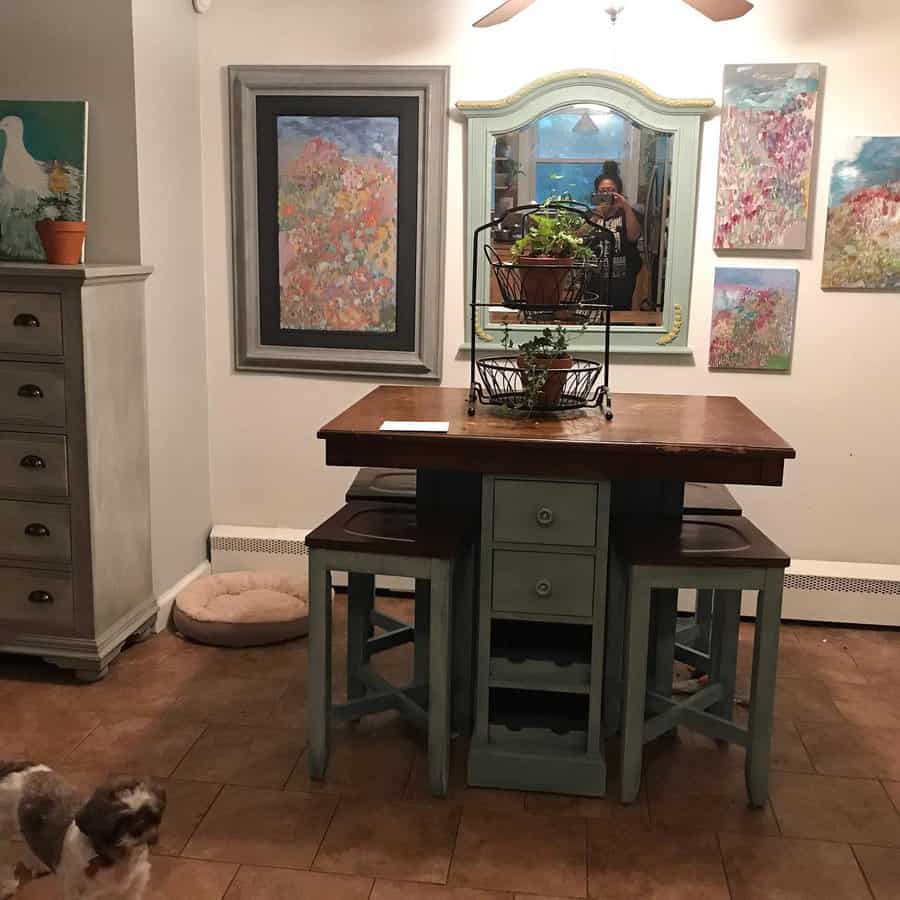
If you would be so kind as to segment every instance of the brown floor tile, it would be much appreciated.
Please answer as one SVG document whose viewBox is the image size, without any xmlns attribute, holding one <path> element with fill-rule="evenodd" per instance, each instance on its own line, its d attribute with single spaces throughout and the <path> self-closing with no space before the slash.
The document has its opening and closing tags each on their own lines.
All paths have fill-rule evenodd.
<svg viewBox="0 0 900 900">
<path fill-rule="evenodd" d="M 416 752 L 408 784 L 404 796 L 408 802 L 421 803 L 438 806 L 453 806 L 459 808 L 476 808 L 516 814 L 524 811 L 524 795 L 521 791 L 475 787 L 467 785 L 468 740 L 458 739 L 451 744 L 451 761 L 448 791 L 446 798 L 435 798 L 429 793 L 428 780 L 427 750 L 420 744 Z"/>
<path fill-rule="evenodd" d="M 373 882 L 371 878 L 366 878 L 283 869 L 263 868 L 243 865 L 226 895 L 226 900 L 367 900 L 372 889 Z"/>
<path fill-rule="evenodd" d="M 154 849 L 154 854 L 175 855 L 180 854 L 220 791 L 222 785 L 191 781 L 165 779 L 161 781 L 167 792 L 167 804 L 158 844 Z"/>
<path fill-rule="evenodd" d="M 720 842 L 732 898 L 737 900 L 814 900 L 821 897 L 830 900 L 863 900 L 870 896 L 860 869 L 849 846 L 842 844 L 803 840 L 791 840 L 732 834 L 722 834 Z"/>
<path fill-rule="evenodd" d="M 643 780 L 650 798 L 674 794 L 719 795 L 740 797 L 745 790 L 744 775 L 744 749 L 733 745 L 720 746 L 709 742 L 697 745 L 690 740 L 663 738 L 653 743 L 657 745 L 649 755 L 650 744 L 645 747 L 645 767 Z"/>
<path fill-rule="evenodd" d="M 900 730 L 865 728 L 847 723 L 835 724 L 806 724 L 798 726 L 804 743 L 817 772 L 827 775 L 872 778 L 900 779 Z"/>
<path fill-rule="evenodd" d="M 36 759 L 51 765 L 62 762 L 68 754 L 102 723 L 98 714 L 55 698 L 41 698 L 41 702 L 36 702 L 35 686 L 18 683 L 16 687 L 9 690 L 3 698 L 2 725 L 0 732 L 0 759 Z"/>
<path fill-rule="evenodd" d="M 779 830 L 770 806 L 760 809 L 750 808 L 745 791 L 738 791 L 731 795 L 700 795 L 687 792 L 669 791 L 661 795 L 651 792 L 649 802 L 650 821 L 654 828 L 689 832 L 693 829 L 713 832 L 718 831 L 732 831 L 778 835 Z"/>
<path fill-rule="evenodd" d="M 183 856 L 266 866 L 305 868 L 311 864 L 334 812 L 337 800 L 332 798 L 269 790 L 226 786 L 196 831 L 183 852 Z"/>
<path fill-rule="evenodd" d="M 453 886 L 526 892 L 584 898 L 586 887 L 586 825 L 583 820 L 522 814 L 516 816 L 466 809 L 463 813 L 448 884 Z"/>
<path fill-rule="evenodd" d="M 444 887 L 442 886 L 383 880 L 377 880 L 370 900 L 513 900 L 513 895 L 505 892 L 484 891 L 475 889 Z M 533 897 L 528 900 L 540 900 L 540 898 Z"/>
<path fill-rule="evenodd" d="M 135 773 L 163 777 L 170 775 L 204 730 L 204 724 L 169 717 L 141 717 L 99 726 L 66 760 L 68 764 L 80 767 L 98 767 L 118 773 Z"/>
<path fill-rule="evenodd" d="M 458 812 L 453 809 L 436 809 L 410 804 L 370 804 L 353 800 L 342 800 L 315 860 L 314 868 L 321 871 L 442 884 L 446 881 L 458 825 Z"/>
<path fill-rule="evenodd" d="M 697 830 L 684 833 L 637 828 L 621 829 L 592 821 L 589 825 L 589 848 L 590 896 L 607 900 L 728 900 L 729 895 L 715 834 Z"/>
<path fill-rule="evenodd" d="M 788 837 L 826 840 L 887 846 L 900 846 L 900 816 L 893 807 L 880 782 L 872 780 L 852 779 L 778 772 L 772 774 L 770 781 L 770 798 L 783 835 Z"/>
<path fill-rule="evenodd" d="M 184 685 L 177 702 L 178 714 L 195 721 L 227 725 L 268 726 L 272 724 L 272 712 L 278 700 L 288 687 L 288 681 L 255 678 L 211 677 L 193 679 Z"/>
<path fill-rule="evenodd" d="M 312 793 L 321 792 L 339 794 L 343 796 L 391 801 L 400 800 L 408 782 L 418 742 L 418 734 L 392 711 L 381 715 L 367 717 L 358 723 L 333 727 L 328 769 L 324 779 L 311 779 L 308 774 L 308 754 L 304 753 L 295 767 L 286 786 L 287 790 L 299 790 Z"/>
<path fill-rule="evenodd" d="M 793 678 L 783 677 L 779 674 L 776 689 L 774 716 L 775 721 L 814 722 L 843 722 L 844 719 L 834 702 L 830 686 L 824 682 L 806 678 Z M 745 723 L 748 711 L 747 703 L 750 693 L 750 680 L 748 672 L 738 676 L 737 695 L 741 700 L 736 712 L 738 718 Z"/>
<path fill-rule="evenodd" d="M 612 780 L 607 787 L 607 795 L 603 797 L 583 797 L 531 792 L 525 794 L 525 807 L 528 812 L 539 815 L 552 816 L 563 816 L 619 822 L 635 825 L 649 825 L 649 815 L 646 794 L 643 785 L 637 801 L 631 804 L 622 804 L 619 799 L 619 785 Z"/>
<path fill-rule="evenodd" d="M 897 809 L 900 813 L 900 782 L 888 781 L 882 781 L 883 786 Z"/>
<path fill-rule="evenodd" d="M 854 846 L 854 852 L 868 882 L 875 900 L 900 900 L 900 850 L 867 846 Z"/>
<path fill-rule="evenodd" d="M 825 682 L 829 684 L 853 684 L 862 685 L 868 683 L 865 675 L 857 666 L 853 657 L 838 645 L 819 645 L 789 641 L 782 641 L 779 647 L 778 672 L 780 678 L 795 678 Z M 744 673 L 749 673 L 751 668 L 752 655 L 752 643 L 742 642 L 739 646 L 738 671 Z"/>
<path fill-rule="evenodd" d="M 223 783 L 253 787 L 280 788 L 284 786 L 306 745 L 305 731 L 214 725 L 209 727 L 177 768 L 175 776 L 182 779 Z"/>
<path fill-rule="evenodd" d="M 900 704 L 895 700 L 895 691 L 886 691 L 871 687 L 848 685 L 832 686 L 832 693 L 835 704 L 845 719 L 850 722 L 865 727 L 891 729 L 900 729 Z"/>
<path fill-rule="evenodd" d="M 870 684 L 894 686 L 900 686 L 900 634 L 893 632 L 889 634 L 893 640 L 874 641 L 870 639 L 863 643 L 855 641 L 850 651 L 858 667 L 864 674 Z"/>
</svg>

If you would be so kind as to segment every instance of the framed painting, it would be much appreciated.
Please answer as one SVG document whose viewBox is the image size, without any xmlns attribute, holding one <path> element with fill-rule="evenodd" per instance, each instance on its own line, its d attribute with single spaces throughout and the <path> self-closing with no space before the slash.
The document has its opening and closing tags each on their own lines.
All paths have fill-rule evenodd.
<svg viewBox="0 0 900 900">
<path fill-rule="evenodd" d="M 790 370 L 794 332 L 799 272 L 795 270 L 752 268 L 716 268 L 709 360 L 710 369 L 786 371 Z"/>
<path fill-rule="evenodd" d="M 0 260 L 31 262 L 46 262 L 44 250 L 34 225 L 43 218 L 61 218 L 73 221 L 83 221 L 86 180 L 87 102 L 63 100 L 0 100 Z"/>
<path fill-rule="evenodd" d="M 860 137 L 851 139 L 843 157 L 835 162 L 831 178 L 824 253 L 822 287 L 827 289 L 900 291 L 900 136 L 889 137 Z"/>
<path fill-rule="evenodd" d="M 720 144 L 714 247 L 720 250 L 804 251 L 808 237 L 808 216 L 817 122 L 820 69 L 819 64 L 725 65 Z"/>
<path fill-rule="evenodd" d="M 441 375 L 448 90 L 449 70 L 445 67 L 293 67 L 239 66 L 229 68 L 231 95 L 236 368 L 240 369 L 439 379 Z"/>
</svg>

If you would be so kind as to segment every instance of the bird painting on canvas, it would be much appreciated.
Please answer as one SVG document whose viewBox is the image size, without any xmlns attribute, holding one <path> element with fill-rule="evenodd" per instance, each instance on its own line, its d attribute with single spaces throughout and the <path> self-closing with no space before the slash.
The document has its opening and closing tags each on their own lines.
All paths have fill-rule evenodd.
<svg viewBox="0 0 900 900">
<path fill-rule="evenodd" d="M 82 101 L 0 101 L 0 259 L 23 261 L 43 261 L 44 252 L 34 227 L 35 222 L 43 218 L 66 218 L 79 220 L 83 219 L 86 139 L 86 103 Z"/>
</svg>

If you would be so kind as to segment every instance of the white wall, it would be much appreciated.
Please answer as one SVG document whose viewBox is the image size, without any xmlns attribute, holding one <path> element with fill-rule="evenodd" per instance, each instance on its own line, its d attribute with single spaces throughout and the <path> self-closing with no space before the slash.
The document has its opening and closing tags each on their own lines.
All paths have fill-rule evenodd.
<svg viewBox="0 0 900 900">
<path fill-rule="evenodd" d="M 232 361 L 227 92 L 225 66 L 235 64 L 451 64 L 451 100 L 502 97 L 538 76 L 573 67 L 610 68 L 634 77 L 668 96 L 721 97 L 722 65 L 728 62 L 818 61 L 826 66 L 811 256 L 782 262 L 801 271 L 794 367 L 791 375 L 711 373 L 706 368 L 715 254 L 711 251 L 718 133 L 717 117 L 708 122 L 704 133 L 690 331 L 693 360 L 615 359 L 612 373 L 615 390 L 736 395 L 797 447 L 799 460 L 788 464 L 784 488 L 740 488 L 737 492 L 750 514 L 797 558 L 900 563 L 896 516 L 900 506 L 900 484 L 894 464 L 900 444 L 900 377 L 895 359 L 900 322 L 900 295 L 822 293 L 819 287 L 829 169 L 846 135 L 900 134 L 898 29 L 900 5 L 893 0 L 760 0 L 748 18 L 716 26 L 675 0 L 630 0 L 612 40 L 598 0 L 541 0 L 511 24 L 484 32 L 468 26 L 498 0 L 333 0 L 327 4 L 308 0 L 217 0 L 199 30 L 200 103 L 203 134 L 211 465 L 214 522 L 311 527 L 336 508 L 352 472 L 324 467 L 323 446 L 314 436 L 318 427 L 371 388 L 372 382 L 307 377 L 234 374 Z M 454 118 L 450 135 L 444 384 L 465 385 L 466 361 L 456 353 L 463 339 L 464 269 L 464 127 Z M 763 258 L 759 265 L 780 265 L 781 261 Z"/>
<path fill-rule="evenodd" d="M 133 17 L 141 259 L 155 268 L 147 284 L 148 401 L 150 426 L 151 512 L 154 585 L 157 594 L 167 590 L 206 558 L 206 540 L 210 526 L 209 437 L 207 425 L 206 342 L 203 267 L 202 167 L 197 76 L 197 19 L 188 0 L 133 0 Z"/>
<path fill-rule="evenodd" d="M 87 261 L 133 263 L 139 259 L 139 233 L 136 173 L 136 143 L 134 113 L 134 89 L 130 6 L 118 0 L 30 0 L 4 3 L 0 12 L 0 93 L 7 99 L 87 99 L 89 103 L 86 208 L 88 227 L 85 253 Z"/>
</svg>

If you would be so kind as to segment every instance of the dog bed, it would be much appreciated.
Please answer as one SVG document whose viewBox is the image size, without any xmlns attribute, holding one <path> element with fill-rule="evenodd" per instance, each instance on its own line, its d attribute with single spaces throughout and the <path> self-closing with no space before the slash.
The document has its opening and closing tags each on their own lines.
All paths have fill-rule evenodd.
<svg viewBox="0 0 900 900">
<path fill-rule="evenodd" d="M 173 623 L 182 635 L 202 643 L 230 647 L 243 647 L 276 643 L 303 636 L 308 633 L 308 583 L 306 578 L 270 572 L 241 571 L 203 577 L 195 581 L 176 597 L 173 612 Z"/>
</svg>

